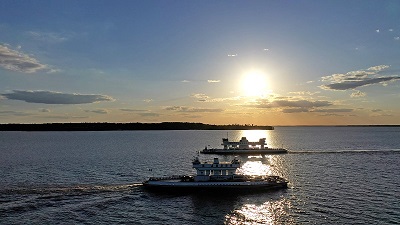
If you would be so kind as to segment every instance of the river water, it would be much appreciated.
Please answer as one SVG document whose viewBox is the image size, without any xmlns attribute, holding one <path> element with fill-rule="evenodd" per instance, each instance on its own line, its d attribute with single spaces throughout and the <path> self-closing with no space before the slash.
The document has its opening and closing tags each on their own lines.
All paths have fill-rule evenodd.
<svg viewBox="0 0 400 225">
<path fill-rule="evenodd" d="M 0 224 L 211 224 L 400 224 L 400 127 L 277 127 L 272 131 L 122 131 L 98 132 L 0 132 Z M 256 193 L 217 195 L 207 192 L 188 194 L 165 194 L 149 193 L 142 189 L 141 182 L 151 176 L 192 174 L 191 161 L 198 151 L 207 146 L 220 148 L 221 138 L 228 136 L 231 141 L 245 136 L 250 142 L 265 137 L 270 147 L 286 147 L 291 153 L 282 155 L 239 156 L 243 163 L 240 174 L 269 174 L 281 176 L 289 180 L 289 189 Z M 200 160 L 211 160 L 216 155 L 200 155 Z M 220 161 L 231 160 L 233 156 L 220 156 Z"/>
</svg>

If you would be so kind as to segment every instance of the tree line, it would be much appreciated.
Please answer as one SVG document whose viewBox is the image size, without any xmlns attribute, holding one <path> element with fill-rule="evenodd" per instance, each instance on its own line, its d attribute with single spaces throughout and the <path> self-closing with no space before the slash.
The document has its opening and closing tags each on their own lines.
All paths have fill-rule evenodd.
<svg viewBox="0 0 400 225">
<path fill-rule="evenodd" d="M 238 124 L 220 125 L 215 125 L 199 123 L 179 122 L 144 123 L 105 123 L 54 123 L 32 124 L 0 124 L 0 131 L 102 131 L 125 130 L 272 130 L 275 128 L 272 126 L 260 126 L 249 124 L 242 125 Z"/>
</svg>

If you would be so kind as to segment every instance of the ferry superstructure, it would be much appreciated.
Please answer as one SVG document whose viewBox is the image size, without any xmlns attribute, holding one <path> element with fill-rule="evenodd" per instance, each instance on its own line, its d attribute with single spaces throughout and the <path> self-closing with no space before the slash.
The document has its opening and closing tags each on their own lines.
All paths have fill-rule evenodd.
<svg viewBox="0 0 400 225">
<path fill-rule="evenodd" d="M 241 161 L 235 158 L 230 162 L 220 162 L 218 158 L 214 158 L 213 162 L 207 162 L 201 163 L 197 156 L 192 163 L 194 169 L 196 169 L 196 175 L 192 176 L 186 175 L 182 176 L 160 177 L 152 177 L 143 182 L 143 186 L 148 189 L 165 191 L 170 190 L 180 190 L 184 189 L 189 190 L 206 190 L 210 189 L 235 190 L 251 190 L 256 189 L 260 190 L 273 189 L 286 188 L 288 181 L 278 176 L 256 176 L 240 175 L 236 174 L 236 170 L 241 167 Z"/>
<path fill-rule="evenodd" d="M 287 153 L 287 150 L 283 148 L 271 148 L 267 147 L 266 138 L 260 138 L 258 142 L 252 142 L 248 141 L 246 137 L 242 137 L 240 141 L 234 141 L 232 142 L 227 139 L 229 138 L 222 138 L 222 143 L 223 147 L 222 149 L 216 148 L 207 148 L 207 145 L 202 151 L 201 149 L 200 153 L 207 154 L 278 154 Z"/>
</svg>

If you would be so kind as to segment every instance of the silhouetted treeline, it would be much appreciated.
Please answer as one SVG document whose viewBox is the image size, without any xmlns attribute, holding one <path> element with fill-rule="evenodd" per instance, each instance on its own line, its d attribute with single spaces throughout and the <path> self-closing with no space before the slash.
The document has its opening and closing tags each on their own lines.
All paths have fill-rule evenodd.
<svg viewBox="0 0 400 225">
<path fill-rule="evenodd" d="M 214 125 L 199 123 L 177 122 L 163 122 L 161 123 L 56 123 L 34 124 L 0 124 L 0 131 L 101 131 L 124 130 L 259 130 L 272 130 L 275 128 L 271 126 L 240 125 L 239 124 L 223 125 Z"/>
</svg>

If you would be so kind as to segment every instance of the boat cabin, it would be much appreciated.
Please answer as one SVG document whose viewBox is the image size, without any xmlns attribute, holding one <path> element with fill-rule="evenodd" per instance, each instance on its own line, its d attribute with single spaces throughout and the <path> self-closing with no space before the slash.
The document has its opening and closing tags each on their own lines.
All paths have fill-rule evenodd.
<svg viewBox="0 0 400 225">
<path fill-rule="evenodd" d="M 197 181 L 228 180 L 233 178 L 237 169 L 240 168 L 240 161 L 236 158 L 234 159 L 230 162 L 219 162 L 219 158 L 214 158 L 214 161 L 211 163 L 207 162 L 201 163 L 197 157 L 196 157 L 194 161 L 193 162 L 193 168 L 195 168 L 197 172 L 195 177 L 194 180 Z"/>
<path fill-rule="evenodd" d="M 223 143 L 220 145 L 223 145 L 225 150 L 232 149 L 265 149 L 266 142 L 265 144 L 266 138 L 260 138 L 258 142 L 249 142 L 246 137 L 242 137 L 240 141 L 238 142 L 231 142 L 227 139 L 229 138 L 222 138 Z"/>
</svg>

